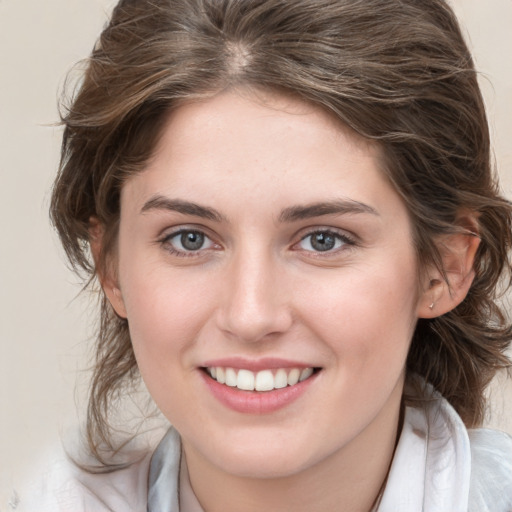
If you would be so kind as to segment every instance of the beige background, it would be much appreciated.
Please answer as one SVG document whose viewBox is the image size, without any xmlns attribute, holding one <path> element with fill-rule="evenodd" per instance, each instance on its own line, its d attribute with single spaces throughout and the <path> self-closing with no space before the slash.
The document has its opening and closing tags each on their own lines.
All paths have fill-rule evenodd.
<svg viewBox="0 0 512 512">
<path fill-rule="evenodd" d="M 62 86 L 67 70 L 80 58 L 87 56 L 112 4 L 111 0 L 0 0 L 0 361 L 0 490 L 11 487 L 14 476 L 24 473 L 43 450 L 58 439 L 61 431 L 77 422 L 76 401 L 80 402 L 81 391 L 75 392 L 75 382 L 78 376 L 81 390 L 86 380 L 85 368 L 92 313 L 87 307 L 91 297 L 80 295 L 74 276 L 66 269 L 62 253 L 48 223 L 48 197 L 58 160 L 60 129 L 52 126 L 57 120 L 57 90 Z M 497 160 L 505 193 L 512 198 L 512 73 L 512 0 L 453 0 L 482 74 L 482 84 L 488 107 Z M 494 387 L 492 412 L 489 423 L 512 433 L 511 385 L 503 380 Z"/>
</svg>

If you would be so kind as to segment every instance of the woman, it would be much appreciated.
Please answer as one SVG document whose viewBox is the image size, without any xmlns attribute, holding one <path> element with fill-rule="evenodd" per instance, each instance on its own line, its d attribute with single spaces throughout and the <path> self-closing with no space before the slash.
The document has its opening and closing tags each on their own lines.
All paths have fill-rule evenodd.
<svg viewBox="0 0 512 512">
<path fill-rule="evenodd" d="M 96 510 L 207 511 L 285 510 L 408 511 L 506 511 L 512 509 L 512 441 L 500 433 L 472 429 L 482 423 L 485 387 L 498 369 L 509 366 L 504 354 L 512 333 L 496 302 L 498 283 L 510 271 L 511 208 L 499 195 L 490 167 L 488 127 L 472 61 L 450 8 L 443 1 L 273 0 L 120 1 L 92 54 L 84 78 L 64 118 L 65 129 L 61 167 L 54 189 L 51 214 L 72 264 L 100 281 L 104 296 L 87 425 L 90 450 L 102 467 L 75 472 L 59 490 L 59 506 Z M 123 467 L 107 455 L 117 449 L 107 421 L 113 403 L 140 375 L 161 412 L 173 425 L 154 453 Z"/>
</svg>

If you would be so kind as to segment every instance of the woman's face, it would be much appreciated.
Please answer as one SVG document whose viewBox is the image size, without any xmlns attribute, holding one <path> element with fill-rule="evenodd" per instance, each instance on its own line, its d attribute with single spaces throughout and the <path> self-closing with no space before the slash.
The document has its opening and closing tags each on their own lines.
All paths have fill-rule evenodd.
<svg viewBox="0 0 512 512">
<path fill-rule="evenodd" d="M 407 353 L 422 299 L 418 291 L 418 273 L 408 211 L 380 169 L 379 149 L 353 136 L 322 111 L 292 98 L 268 94 L 264 99 L 232 92 L 180 107 L 171 115 L 153 159 L 144 171 L 129 180 L 122 189 L 118 257 L 118 313 L 127 317 L 140 372 L 157 405 L 181 434 L 187 455 L 223 471 L 246 476 L 281 476 L 294 474 L 325 460 L 371 445 L 385 429 L 396 428 Z"/>
</svg>

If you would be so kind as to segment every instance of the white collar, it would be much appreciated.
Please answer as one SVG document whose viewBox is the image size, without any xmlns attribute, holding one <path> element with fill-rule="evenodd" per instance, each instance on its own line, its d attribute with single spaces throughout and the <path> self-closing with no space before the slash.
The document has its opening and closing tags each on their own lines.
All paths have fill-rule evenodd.
<svg viewBox="0 0 512 512">
<path fill-rule="evenodd" d="M 403 427 L 390 470 L 386 487 L 377 512 L 467 512 L 471 471 L 471 452 L 467 431 L 461 419 L 447 401 L 432 391 L 432 399 L 427 398 L 423 408 L 406 407 Z"/>
<path fill-rule="evenodd" d="M 181 456 L 181 443 L 179 435 L 174 428 L 170 428 L 154 452 L 152 457 L 149 471 L 148 486 L 147 512 L 179 512 L 179 494 L 178 490 L 179 482 L 178 474 L 179 475 Z"/>
</svg>

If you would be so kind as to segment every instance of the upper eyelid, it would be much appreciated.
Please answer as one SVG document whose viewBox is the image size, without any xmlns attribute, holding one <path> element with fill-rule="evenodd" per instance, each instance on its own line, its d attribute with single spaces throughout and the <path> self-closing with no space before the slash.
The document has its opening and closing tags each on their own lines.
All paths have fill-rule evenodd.
<svg viewBox="0 0 512 512">
<path fill-rule="evenodd" d="M 162 236 L 166 238 L 171 238 L 185 232 L 194 232 L 204 234 L 205 236 L 209 236 L 208 235 L 204 230 L 196 228 L 189 227 L 181 228 L 182 227 L 166 232 L 165 233 L 166 229 L 162 234 Z"/>
<path fill-rule="evenodd" d="M 349 237 L 350 235 L 344 230 L 342 230 L 334 228 L 311 228 L 306 231 L 303 235 L 303 237 L 309 236 L 309 235 L 317 233 L 331 233 L 335 235 L 344 236 Z"/>
<path fill-rule="evenodd" d="M 171 227 L 169 226 L 159 231 L 157 238 L 159 240 L 168 239 L 181 233 L 186 232 L 196 232 L 204 234 L 207 238 L 214 239 L 215 235 L 212 234 L 211 230 L 202 225 L 186 224 L 184 225 L 179 225 Z"/>
<path fill-rule="evenodd" d="M 341 238 L 349 240 L 354 243 L 358 242 L 359 238 L 353 233 L 344 229 L 332 227 L 322 226 L 316 226 L 314 227 L 305 228 L 297 232 L 298 233 L 294 236 L 299 238 L 300 241 L 309 236 L 316 233 L 320 233 L 324 232 L 331 233 L 340 237 Z"/>
</svg>

